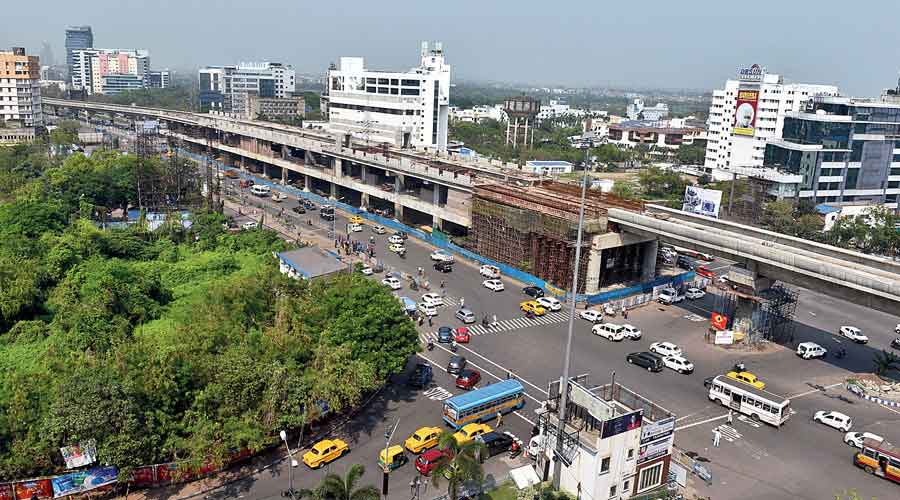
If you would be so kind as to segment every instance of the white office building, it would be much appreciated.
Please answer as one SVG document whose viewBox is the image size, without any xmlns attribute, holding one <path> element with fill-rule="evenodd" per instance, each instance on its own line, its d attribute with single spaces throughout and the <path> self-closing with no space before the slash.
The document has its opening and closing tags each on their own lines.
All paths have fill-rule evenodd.
<svg viewBox="0 0 900 500">
<path fill-rule="evenodd" d="M 727 170 L 731 167 L 759 167 L 763 165 L 766 144 L 769 140 L 781 137 L 786 113 L 800 111 L 812 97 L 819 95 L 839 95 L 837 86 L 794 83 L 785 84 L 780 75 L 766 73 L 765 69 L 757 65 L 740 70 L 739 79 L 727 80 L 724 89 L 714 90 L 708 118 L 708 137 L 704 169 L 711 174 L 715 170 Z"/>
<path fill-rule="evenodd" d="M 223 66 L 208 66 L 199 70 L 199 97 L 201 109 L 225 113 L 244 118 L 255 118 L 250 115 L 250 92 L 261 98 L 283 98 L 292 97 L 295 90 L 295 71 L 292 66 L 274 62 L 243 62 L 237 65 Z"/>
<path fill-rule="evenodd" d="M 406 72 L 377 71 L 366 69 L 363 57 L 341 57 L 339 67 L 329 69 L 326 90 L 322 97 L 323 111 L 327 114 L 331 132 L 349 134 L 358 139 L 404 147 L 425 147 L 445 151 L 447 146 L 451 66 L 444 63 L 444 55 L 441 43 L 435 43 L 430 49 L 427 42 L 422 42 L 420 65 Z"/>
<path fill-rule="evenodd" d="M 108 49 L 87 48 L 72 51 L 73 65 L 71 71 L 71 82 L 74 89 L 84 89 L 88 95 L 101 94 L 117 94 L 123 91 L 146 88 L 149 86 L 150 63 L 148 50 L 118 49 Z"/>
</svg>

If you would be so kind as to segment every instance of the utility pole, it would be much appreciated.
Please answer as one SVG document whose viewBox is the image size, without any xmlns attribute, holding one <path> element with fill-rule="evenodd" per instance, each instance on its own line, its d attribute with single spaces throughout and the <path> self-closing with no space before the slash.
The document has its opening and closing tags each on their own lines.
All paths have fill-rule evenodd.
<svg viewBox="0 0 900 500">
<path fill-rule="evenodd" d="M 571 350 L 574 327 L 576 300 L 581 253 L 588 174 L 587 164 L 589 159 L 589 149 L 586 149 L 585 154 L 584 174 L 582 178 L 582 188 L 580 205 L 572 286 L 569 303 L 570 308 L 569 313 L 567 336 L 562 376 L 560 380 L 560 400 L 558 410 L 558 418 L 553 483 L 555 488 L 559 489 L 560 485 L 562 464 L 564 427 L 566 419 L 566 409 L 568 401 L 567 393 L 569 377 Z"/>
<path fill-rule="evenodd" d="M 387 500 L 389 479 L 390 466 L 388 462 L 389 457 L 388 454 L 389 443 L 399 424 L 399 418 L 395 423 L 392 429 L 386 430 L 385 435 L 386 442 L 384 450 L 383 473 L 382 494 L 385 500 Z"/>
<path fill-rule="evenodd" d="M 293 457 L 293 453 L 289 446 L 287 439 L 287 435 L 285 431 L 281 429 L 280 436 L 286 447 L 288 453 L 289 461 L 289 483 L 288 496 L 293 500 L 295 500 L 295 491 L 293 487 L 293 468 L 298 466 L 297 461 Z"/>
</svg>

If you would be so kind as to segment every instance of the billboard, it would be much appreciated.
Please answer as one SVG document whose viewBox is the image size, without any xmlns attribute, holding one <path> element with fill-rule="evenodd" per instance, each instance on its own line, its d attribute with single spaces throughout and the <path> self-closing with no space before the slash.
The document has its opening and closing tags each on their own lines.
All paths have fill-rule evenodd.
<svg viewBox="0 0 900 500">
<path fill-rule="evenodd" d="M 733 135 L 753 136 L 755 131 L 755 125 L 757 114 L 759 90 L 739 89 L 737 93 L 734 124 L 733 125 Z"/>
<path fill-rule="evenodd" d="M 11 483 L 0 484 L 0 500 L 13 500 L 13 487 Z"/>
<path fill-rule="evenodd" d="M 53 497 L 56 498 L 81 493 L 117 482 L 118 471 L 116 467 L 98 467 L 92 469 L 66 474 L 52 478 Z"/>
<path fill-rule="evenodd" d="M 651 423 L 644 424 L 641 431 L 640 444 L 643 445 L 652 441 L 655 441 L 674 433 L 675 423 L 675 418 L 674 416 Z"/>
<path fill-rule="evenodd" d="M 66 468 L 71 469 L 86 466 L 96 461 L 96 444 L 95 440 L 92 439 L 78 444 L 59 448 L 66 465 Z"/>
<path fill-rule="evenodd" d="M 669 453 L 674 440 L 674 435 L 671 434 L 663 438 L 644 444 L 640 445 L 637 462 L 638 464 L 664 456 Z"/>
<path fill-rule="evenodd" d="M 605 439 L 625 432 L 640 428 L 642 424 L 642 414 L 643 410 L 639 410 L 605 421 L 603 427 L 601 435 L 601 439 Z"/>
<path fill-rule="evenodd" d="M 724 330 L 727 328 L 728 317 L 727 316 L 717 312 L 714 312 L 711 317 L 711 327 L 714 329 L 719 331 Z"/>
<path fill-rule="evenodd" d="M 682 210 L 686 212 L 717 218 L 721 207 L 722 195 L 722 191 L 701 188 L 696 186 L 686 186 L 685 191 Z"/>
<path fill-rule="evenodd" d="M 15 483 L 14 488 L 15 497 L 18 499 L 31 499 L 35 498 L 42 499 L 48 499 L 53 498 L 54 492 L 51 481 L 50 479 L 37 479 L 39 480 L 25 481 Z"/>
</svg>

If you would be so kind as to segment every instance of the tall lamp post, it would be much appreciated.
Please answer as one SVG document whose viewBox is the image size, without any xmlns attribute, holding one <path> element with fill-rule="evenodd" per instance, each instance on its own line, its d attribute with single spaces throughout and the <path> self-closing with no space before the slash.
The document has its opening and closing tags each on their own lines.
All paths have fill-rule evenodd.
<svg viewBox="0 0 900 500">
<path fill-rule="evenodd" d="M 382 494 L 385 500 L 387 500 L 389 479 L 390 465 L 388 462 L 389 457 L 388 454 L 389 443 L 399 424 L 399 419 L 398 419 L 392 429 L 386 430 L 385 435 L 386 441 L 384 451 L 384 459 L 382 464 L 383 468 L 383 473 Z"/>
<path fill-rule="evenodd" d="M 287 496 L 293 500 L 295 499 L 295 491 L 293 487 L 293 468 L 298 467 L 298 462 L 294 459 L 292 450 L 290 448 L 287 439 L 287 435 L 285 431 L 281 429 L 280 436 L 286 447 L 290 461 L 289 466 L 289 488 L 287 492 Z"/>
<path fill-rule="evenodd" d="M 575 258 L 572 284 L 569 301 L 569 314 L 566 345 L 562 376 L 560 382 L 560 399 L 558 411 L 558 419 L 555 454 L 553 485 L 558 490 L 560 486 L 562 464 L 564 427 L 566 419 L 566 409 L 568 401 L 567 393 L 570 368 L 570 361 L 576 305 L 576 298 L 578 287 L 578 277 L 580 264 L 586 197 L 586 192 L 588 181 L 588 166 L 590 158 L 590 148 L 585 150 L 585 159 L 583 167 L 582 187 L 578 223 Z"/>
</svg>

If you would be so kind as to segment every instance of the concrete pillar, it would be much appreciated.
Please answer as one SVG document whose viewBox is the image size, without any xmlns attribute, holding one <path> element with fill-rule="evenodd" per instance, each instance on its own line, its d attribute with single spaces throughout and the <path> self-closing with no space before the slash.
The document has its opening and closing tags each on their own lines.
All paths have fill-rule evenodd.
<svg viewBox="0 0 900 500">
<path fill-rule="evenodd" d="M 600 235 L 595 235 L 591 240 L 591 246 L 587 256 L 588 261 L 585 282 L 585 293 L 589 295 L 599 293 L 600 289 L 600 275 L 602 271 L 602 247 L 600 241 Z"/>
<path fill-rule="evenodd" d="M 403 212 L 404 208 L 400 201 L 396 201 L 394 205 L 395 218 L 400 221 L 403 222 Z"/>
<path fill-rule="evenodd" d="M 438 230 L 442 230 L 442 220 L 438 214 L 434 214 L 433 217 L 432 227 Z"/>
<path fill-rule="evenodd" d="M 434 187 L 433 192 L 433 204 L 435 207 L 439 207 L 440 196 L 440 192 L 441 186 L 437 184 L 433 184 Z"/>
<path fill-rule="evenodd" d="M 331 182 L 330 187 L 330 194 L 332 198 L 337 199 L 337 184 Z"/>
<path fill-rule="evenodd" d="M 364 208 L 368 210 L 369 202 L 369 194 L 364 192 L 361 195 L 361 208 Z"/>
<path fill-rule="evenodd" d="M 334 158 L 333 161 L 333 175 L 336 177 L 341 177 L 342 175 L 342 160 L 339 158 Z"/>
<path fill-rule="evenodd" d="M 282 175 L 281 176 L 281 184 L 284 185 L 287 183 L 288 172 L 287 168 L 282 167 L 281 170 Z"/>
<path fill-rule="evenodd" d="M 303 157 L 303 163 L 308 165 L 312 165 L 314 163 L 314 159 L 312 155 L 308 150 L 304 150 Z"/>
<path fill-rule="evenodd" d="M 659 241 L 655 239 L 641 244 L 642 258 L 640 273 L 640 278 L 641 282 L 646 282 L 652 280 L 655 276 L 655 271 L 659 246 Z"/>
<path fill-rule="evenodd" d="M 242 170 L 246 170 L 245 156 L 241 156 L 240 159 L 240 169 Z"/>
<path fill-rule="evenodd" d="M 368 184 L 368 169 L 367 165 L 361 165 L 361 179 L 363 184 Z"/>
<path fill-rule="evenodd" d="M 404 188 L 404 176 L 400 174 L 397 174 L 395 178 L 395 191 L 398 195 L 401 194 Z"/>
</svg>

